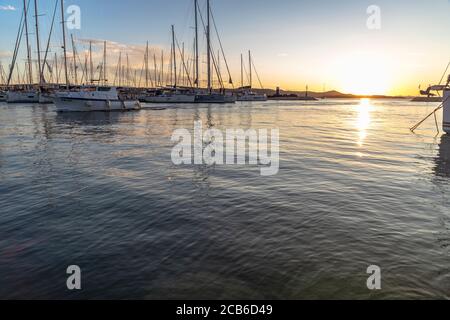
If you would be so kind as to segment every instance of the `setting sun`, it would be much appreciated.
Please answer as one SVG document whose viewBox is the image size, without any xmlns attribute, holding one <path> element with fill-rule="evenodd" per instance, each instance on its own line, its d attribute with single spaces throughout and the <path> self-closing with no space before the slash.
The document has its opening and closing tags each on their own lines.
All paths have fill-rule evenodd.
<svg viewBox="0 0 450 320">
<path fill-rule="evenodd" d="M 337 81 L 342 91 L 355 94 L 366 95 L 383 95 L 387 94 L 391 87 L 391 81 L 392 77 L 390 73 L 390 64 L 388 59 L 381 55 L 369 53 L 354 53 L 338 59 L 336 61 L 336 66 L 338 77 Z"/>
</svg>

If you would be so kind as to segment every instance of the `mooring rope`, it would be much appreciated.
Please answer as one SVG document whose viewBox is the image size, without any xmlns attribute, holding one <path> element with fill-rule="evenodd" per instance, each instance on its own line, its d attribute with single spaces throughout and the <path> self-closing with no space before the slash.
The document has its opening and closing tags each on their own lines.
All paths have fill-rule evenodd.
<svg viewBox="0 0 450 320">
<path fill-rule="evenodd" d="M 433 115 L 443 107 L 445 103 L 450 97 L 449 95 L 441 104 L 428 115 L 418 123 L 412 127 L 410 129 L 411 132 L 413 132 L 423 123 L 430 117 Z M 436 121 L 436 126 L 437 124 L 437 119 Z M 438 130 L 439 132 L 439 129 Z"/>
</svg>

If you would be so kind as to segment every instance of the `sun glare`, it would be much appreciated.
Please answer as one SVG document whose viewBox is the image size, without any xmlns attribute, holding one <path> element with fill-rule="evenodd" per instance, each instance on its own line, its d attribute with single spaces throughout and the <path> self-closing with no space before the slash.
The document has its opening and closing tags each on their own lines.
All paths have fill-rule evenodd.
<svg viewBox="0 0 450 320">
<path fill-rule="evenodd" d="M 343 92 L 362 95 L 383 95 L 387 94 L 391 86 L 391 70 L 389 62 L 386 58 L 381 55 L 366 53 L 358 53 L 356 54 L 350 54 L 346 57 L 338 60 L 337 65 L 338 82 L 340 87 Z"/>
</svg>

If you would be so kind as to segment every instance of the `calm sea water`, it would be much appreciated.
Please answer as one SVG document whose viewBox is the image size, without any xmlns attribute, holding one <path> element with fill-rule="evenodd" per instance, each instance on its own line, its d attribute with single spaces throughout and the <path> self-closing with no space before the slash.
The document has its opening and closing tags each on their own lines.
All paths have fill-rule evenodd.
<svg viewBox="0 0 450 320">
<path fill-rule="evenodd" d="M 288 102 L 240 103 L 233 105 L 191 105 L 125 113 L 57 114 L 53 106 L 0 104 L 0 298 L 127 298 L 236 299 L 375 298 L 450 298 L 450 137 L 437 135 L 432 118 L 414 135 L 407 129 L 433 109 L 437 104 L 416 104 L 405 101 L 324 100 L 310 103 Z M 194 121 L 200 119 L 210 128 L 278 128 L 280 132 L 280 170 L 277 176 L 262 177 L 257 166 L 176 166 L 171 163 L 172 131 L 178 128 L 192 129 Z M 74 264 L 82 268 L 82 290 L 74 293 L 66 289 L 66 267 Z M 382 291 L 368 291 L 366 268 L 374 263 L 382 269 Z"/>
</svg>

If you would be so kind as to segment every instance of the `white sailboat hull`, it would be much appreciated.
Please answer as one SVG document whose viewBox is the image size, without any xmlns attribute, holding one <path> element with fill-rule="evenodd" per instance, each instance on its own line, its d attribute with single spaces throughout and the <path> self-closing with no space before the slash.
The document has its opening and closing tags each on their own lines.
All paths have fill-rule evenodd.
<svg viewBox="0 0 450 320">
<path fill-rule="evenodd" d="M 39 93 L 35 91 L 8 91 L 7 94 L 6 101 L 9 103 L 39 103 Z"/>
<path fill-rule="evenodd" d="M 201 94 L 197 95 L 196 99 L 196 103 L 207 103 L 205 104 L 214 103 L 235 103 L 237 98 L 233 95 L 228 95 L 212 93 L 213 94 Z"/>
<path fill-rule="evenodd" d="M 49 95 L 45 95 L 41 93 L 39 96 L 39 103 L 42 104 L 50 104 L 54 102 L 54 97 L 53 97 Z"/>
<path fill-rule="evenodd" d="M 129 100 L 125 101 L 117 100 L 98 100 L 80 99 L 66 98 L 56 97 L 54 100 L 55 105 L 58 112 L 81 112 L 104 111 L 121 111 L 138 110 L 142 108 L 138 100 Z"/>
<path fill-rule="evenodd" d="M 196 96 L 195 95 L 175 94 L 173 95 L 149 96 L 147 96 L 142 99 L 144 102 L 151 103 L 194 103 L 195 101 Z"/>
</svg>

